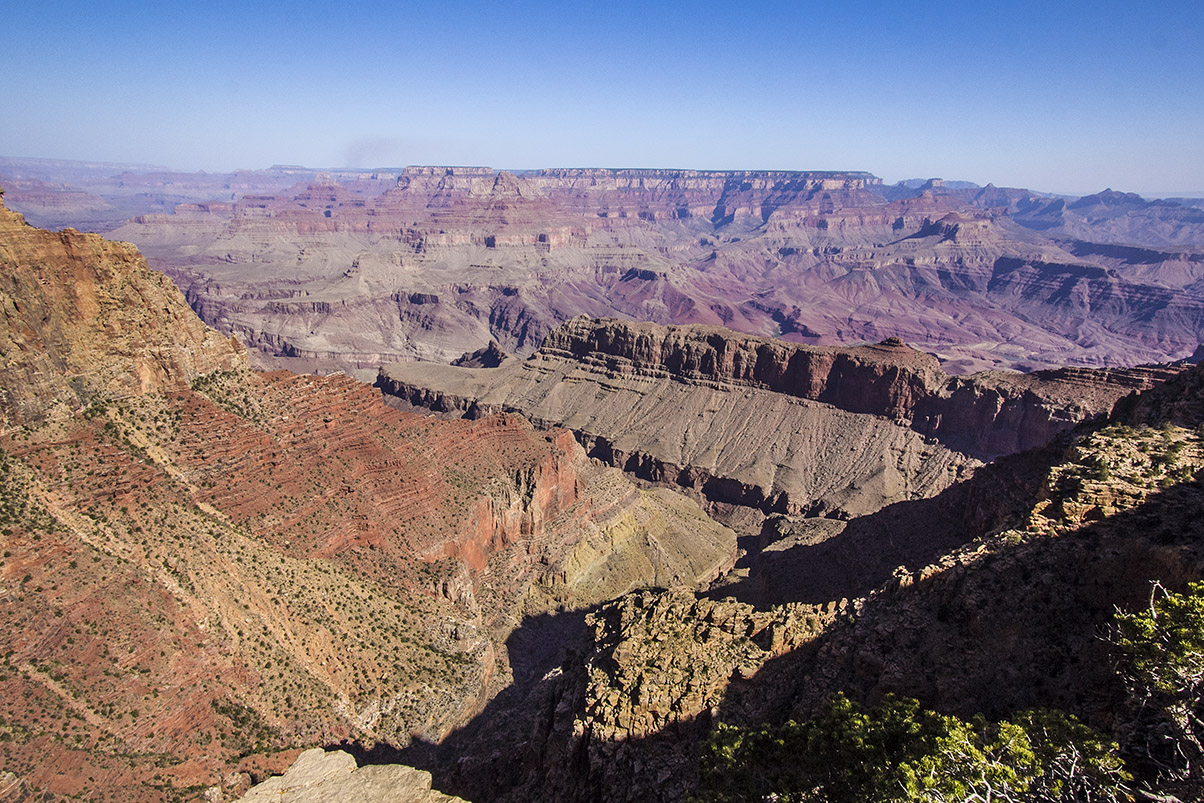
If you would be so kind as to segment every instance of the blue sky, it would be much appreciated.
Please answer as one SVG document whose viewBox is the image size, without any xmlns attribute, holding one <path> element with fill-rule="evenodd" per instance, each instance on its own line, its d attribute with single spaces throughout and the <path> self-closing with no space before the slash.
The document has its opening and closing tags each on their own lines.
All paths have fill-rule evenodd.
<svg viewBox="0 0 1204 803">
<path fill-rule="evenodd" d="M 495 167 L 614 166 L 868 170 L 889 180 L 933 176 L 1080 194 L 1109 187 L 1147 194 L 1204 191 L 1204 2 L 1018 2 L 998 3 L 802 2 L 563 3 L 549 2 L 314 3 L 0 2 L 0 155 L 158 163 L 180 169 L 221 171 L 289 163 L 313 166 L 394 166 L 408 164 L 483 164 Z"/>
</svg>

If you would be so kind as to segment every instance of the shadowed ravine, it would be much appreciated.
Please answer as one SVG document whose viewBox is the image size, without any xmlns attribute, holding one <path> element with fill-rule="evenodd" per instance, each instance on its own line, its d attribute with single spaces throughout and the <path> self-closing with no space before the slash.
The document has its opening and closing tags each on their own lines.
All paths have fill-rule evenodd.
<svg viewBox="0 0 1204 803">
<path fill-rule="evenodd" d="M 716 720 L 745 726 L 805 718 L 837 690 L 870 705 L 889 692 L 917 697 L 926 706 L 965 717 L 981 712 L 996 718 L 1041 705 L 1072 711 L 1105 732 L 1125 723 L 1124 688 L 1113 672 L 1106 632 L 1114 610 L 1142 604 L 1153 577 L 1175 590 L 1204 571 L 1204 526 L 1197 514 L 1204 491 L 1195 479 L 1157 493 L 1137 507 L 1060 536 L 1040 536 L 1019 544 L 996 543 L 984 552 L 970 549 L 925 580 L 885 583 L 816 637 L 776 658 L 766 653 L 754 674 L 733 674 L 715 708 L 682 712 L 672 725 L 645 734 L 617 739 L 596 721 L 598 694 L 630 668 L 650 676 L 663 672 L 657 643 L 583 642 L 580 614 L 571 615 L 573 626 L 556 623 L 564 614 L 526 622 L 507 642 L 512 652 L 553 632 L 568 637 L 563 660 L 552 660 L 546 648 L 525 682 L 516 682 L 467 725 L 439 745 L 418 745 L 389 757 L 433 771 L 436 788 L 479 802 L 541 799 L 588 801 L 680 800 L 695 787 L 701 743 Z M 620 632 L 622 615 L 613 603 L 593 614 Z M 850 600 L 861 595 L 861 584 L 842 588 L 834 579 L 830 588 Z M 805 589 L 802 575 L 792 596 L 818 600 L 824 593 Z M 910 504 L 931 509 L 934 499 Z"/>
</svg>

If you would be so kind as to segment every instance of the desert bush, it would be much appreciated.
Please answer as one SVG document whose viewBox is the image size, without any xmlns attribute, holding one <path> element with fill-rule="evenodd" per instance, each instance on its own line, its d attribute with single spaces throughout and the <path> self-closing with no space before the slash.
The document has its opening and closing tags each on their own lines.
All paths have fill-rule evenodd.
<svg viewBox="0 0 1204 803">
<path fill-rule="evenodd" d="M 989 722 L 980 716 L 967 721 L 923 708 L 916 700 L 889 696 L 876 708 L 866 713 L 843 695 L 836 695 L 813 720 L 774 727 L 740 728 L 719 724 L 704 752 L 701 800 L 716 803 L 743 801 L 772 801 L 802 803 L 970 803 L 990 801 L 1001 803 L 1051 803 L 1128 801 L 1127 774 L 1117 753 L 1117 746 L 1066 714 L 1050 710 L 1022 712 L 1009 721 Z"/>
</svg>

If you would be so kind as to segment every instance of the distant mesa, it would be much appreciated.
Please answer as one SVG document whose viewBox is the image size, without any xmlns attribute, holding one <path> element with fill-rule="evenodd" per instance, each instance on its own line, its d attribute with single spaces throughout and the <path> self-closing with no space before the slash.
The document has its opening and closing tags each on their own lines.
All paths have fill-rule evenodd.
<svg viewBox="0 0 1204 803">
<path fill-rule="evenodd" d="M 943 188 L 953 190 L 978 189 L 982 186 L 970 181 L 948 180 L 934 177 L 926 179 L 916 178 L 900 181 L 897 186 L 905 187 L 910 189 L 927 190 Z"/>
<path fill-rule="evenodd" d="M 128 171 L 115 175 L 66 163 L 21 169 L 20 179 L 8 178 L 0 161 L 0 181 L 10 184 L 9 201 L 36 223 L 107 231 L 138 246 L 153 266 L 168 272 L 206 323 L 245 342 L 256 365 L 304 370 L 346 370 L 368 378 L 384 363 L 414 359 L 447 363 L 495 342 L 507 353 L 528 357 L 551 331 L 578 313 L 663 323 L 720 325 L 753 335 L 823 346 L 875 342 L 894 335 L 939 358 L 946 371 L 1123 366 L 1172 361 L 1189 355 L 1204 338 L 1204 217 L 1200 207 L 1109 190 L 1079 199 L 1020 189 L 925 177 L 889 185 L 863 171 L 715 170 L 586 167 L 507 171 L 481 166 L 413 166 L 395 169 L 313 169 L 290 165 L 221 175 Z"/>
</svg>

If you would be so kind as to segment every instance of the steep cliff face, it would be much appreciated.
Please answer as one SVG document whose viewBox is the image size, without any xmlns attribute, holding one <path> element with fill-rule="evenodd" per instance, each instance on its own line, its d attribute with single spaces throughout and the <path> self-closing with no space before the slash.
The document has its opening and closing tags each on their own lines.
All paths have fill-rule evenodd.
<svg viewBox="0 0 1204 803">
<path fill-rule="evenodd" d="M 284 769 L 300 747 L 348 740 L 402 746 L 414 738 L 436 741 L 470 718 L 509 682 L 524 650 L 505 643 L 519 621 L 548 610 L 587 607 L 655 581 L 669 585 L 706 583 L 732 564 L 736 535 L 708 520 L 690 501 L 636 489 L 619 471 L 592 463 L 567 431 L 538 432 L 515 414 L 446 422 L 388 408 L 373 389 L 341 375 L 322 377 L 250 372 L 238 347 L 202 326 L 163 277 L 150 273 L 129 247 L 88 236 L 36 232 L 16 223 L 0 240 L 0 254 L 12 255 L 0 332 L 10 370 L 0 375 L 0 414 L 7 425 L 0 433 L 0 654 L 0 724 L 15 737 L 0 740 L 3 766 L 34 795 L 96 794 L 136 801 L 235 797 L 265 771 Z"/>
<path fill-rule="evenodd" d="M 198 321 L 175 286 L 161 274 L 151 271 L 134 247 L 70 230 L 53 233 L 29 227 L 20 216 L 0 206 L 0 353 L 0 387 L 5 395 L 0 406 L 0 427 L 41 422 L 60 404 L 75 408 L 97 397 L 119 397 L 185 387 L 197 376 L 221 369 L 229 370 L 245 364 L 245 353 L 236 341 L 221 336 Z"/>
<path fill-rule="evenodd" d="M 1040 706 L 1061 708 L 1121 742 L 1142 787 L 1155 779 L 1139 741 L 1133 741 L 1133 719 L 1106 635 L 1117 607 L 1130 610 L 1149 605 L 1151 579 L 1177 591 L 1204 576 L 1204 528 L 1198 514 L 1204 496 L 1199 367 L 1127 403 L 1112 423 L 1081 428 L 1061 444 L 999 461 L 941 495 L 833 525 L 820 537 L 785 539 L 772 559 L 783 571 L 742 583 L 772 582 L 789 602 L 743 604 L 739 585 L 715 589 L 710 593 L 640 592 L 604 606 L 588 618 L 588 633 L 559 668 L 531 686 L 520 706 L 489 711 L 447 750 L 471 759 L 432 765 L 444 787 L 479 800 L 684 800 L 696 791 L 702 744 L 717 723 L 751 726 L 809 718 L 837 691 L 869 706 L 889 693 L 918 697 L 923 705 L 965 717 L 981 713 L 993 718 Z"/>
<path fill-rule="evenodd" d="M 663 327 L 614 319 L 598 320 L 578 316 L 550 333 L 539 350 L 542 357 L 567 357 L 612 373 L 646 376 L 673 376 L 681 379 L 753 386 L 805 399 L 824 402 L 849 411 L 898 418 L 908 418 L 916 404 L 943 375 L 935 358 L 906 347 L 901 341 L 887 341 L 876 346 L 845 348 L 807 348 L 785 342 L 744 336 L 726 329 L 698 327 Z"/>
<path fill-rule="evenodd" d="M 643 220 L 701 218 L 711 221 L 731 220 L 737 215 L 767 219 L 775 208 L 808 201 L 826 193 L 854 193 L 880 184 L 881 180 L 865 172 L 815 171 L 731 171 L 581 168 L 528 171 L 518 176 L 504 171 L 495 174 L 490 168 L 461 168 L 407 167 L 398 181 L 398 192 L 428 200 L 430 206 L 447 208 L 472 197 L 545 199 L 565 205 L 588 204 L 598 218 Z"/>
<path fill-rule="evenodd" d="M 538 356 L 567 357 L 618 375 L 671 376 L 689 382 L 708 382 L 749 386 L 823 403 L 845 410 L 908 422 L 915 429 L 983 460 L 1037 446 L 1082 420 L 1107 413 L 1118 398 L 1154 386 L 1179 373 L 1184 366 L 1157 366 L 1126 369 L 1060 369 L 1023 374 L 992 372 L 956 378 L 943 373 L 936 359 L 893 338 L 874 345 L 847 347 L 811 347 L 748 336 L 721 329 L 701 327 L 661 327 L 625 321 L 576 318 L 549 334 Z"/>
<path fill-rule="evenodd" d="M 499 410 L 519 411 L 542 425 L 569 427 L 592 454 L 647 479 L 695 488 L 713 502 L 752 506 L 767 512 L 847 516 L 865 514 L 892 502 L 934 495 L 982 460 L 1041 445 L 1081 421 L 1107 413 L 1118 398 L 1171 377 L 1183 367 L 1052 371 L 1026 375 L 997 373 L 950 378 L 934 359 L 897 341 L 849 348 L 812 347 L 744 335 L 715 327 L 675 327 L 579 317 L 555 330 L 530 360 L 508 362 L 496 369 L 469 369 L 405 362 L 383 369 L 377 385 L 415 405 L 472 416 Z"/>
<path fill-rule="evenodd" d="M 729 171 L 565 169 L 510 173 L 481 168 L 407 168 L 386 192 L 383 178 L 326 177 L 273 194 L 244 195 L 228 203 L 181 204 L 174 214 L 141 216 L 119 231 L 182 284 L 205 321 L 241 337 L 271 363 L 296 366 L 336 361 L 354 369 L 409 358 L 446 362 L 495 340 L 509 351 L 528 355 L 548 332 L 575 315 L 620 316 L 666 324 L 708 324 L 817 346 L 899 338 L 937 354 L 954 373 L 997 367 L 1027 370 L 1065 365 L 1133 365 L 1183 357 L 1204 339 L 1204 300 L 1197 290 L 1204 266 L 1190 226 L 1168 222 L 1191 212 L 1180 206 L 1109 205 L 1110 223 L 1096 232 L 1032 225 L 1036 208 L 1051 201 L 1018 189 L 884 188 L 876 178 L 857 172 Z M 1171 245 L 1130 260 L 1114 250 L 1128 242 L 1148 247 L 1138 229 L 1165 232 Z M 1128 225 L 1132 238 L 1106 235 Z"/>
</svg>

